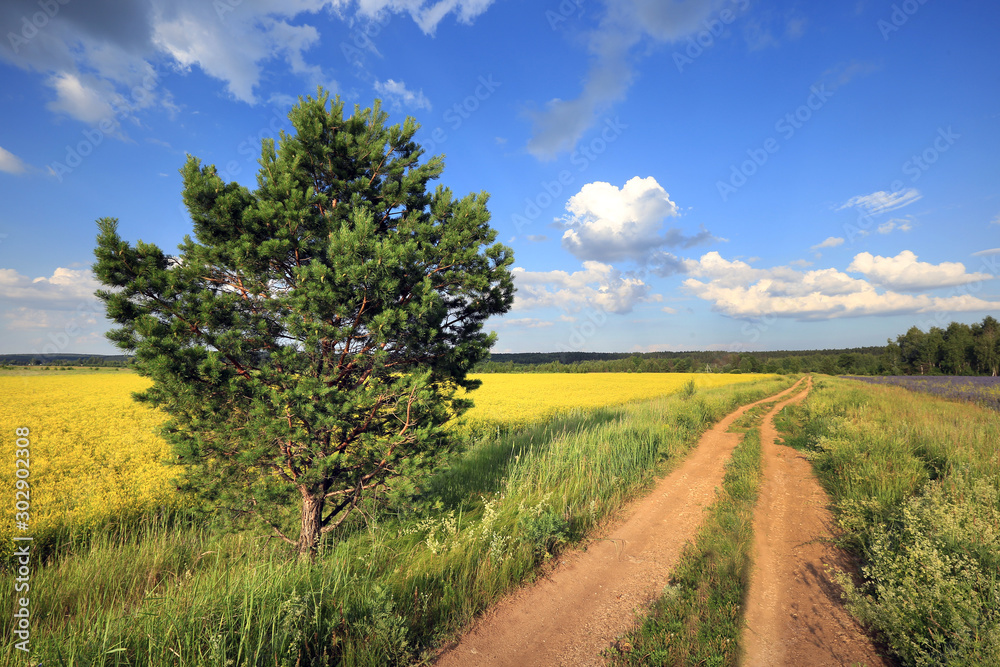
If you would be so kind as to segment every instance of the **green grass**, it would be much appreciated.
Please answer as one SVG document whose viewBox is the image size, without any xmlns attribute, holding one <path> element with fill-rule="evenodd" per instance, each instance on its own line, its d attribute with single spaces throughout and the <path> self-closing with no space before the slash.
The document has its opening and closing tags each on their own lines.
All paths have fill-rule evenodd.
<svg viewBox="0 0 1000 667">
<path fill-rule="evenodd" d="M 850 380 L 826 379 L 820 381 L 804 404 L 783 409 L 781 428 L 788 432 L 785 442 L 808 452 L 821 481 L 833 500 L 844 543 L 862 561 L 863 582 L 856 587 L 843 575 L 852 613 L 878 634 L 903 665 L 1000 665 L 1000 416 L 995 411 L 909 392 L 902 388 L 866 385 Z"/>
<path fill-rule="evenodd" d="M 756 409 L 739 420 L 746 432 L 727 466 L 723 484 L 695 541 L 687 545 L 666 589 L 638 627 L 617 641 L 606 653 L 609 664 L 619 666 L 644 665 L 736 665 L 739 657 L 739 639 L 743 624 L 743 608 L 749 585 L 753 540 L 753 513 L 762 474 L 760 435 L 755 425 L 764 412 Z"/>
<path fill-rule="evenodd" d="M 33 571 L 31 583 L 32 661 L 65 665 L 393 665 L 425 660 L 437 646 L 505 593 L 536 575 L 540 563 L 582 538 L 677 463 L 707 427 L 739 405 L 773 394 L 793 382 L 787 378 L 706 390 L 570 416 L 516 434 L 483 440 L 422 489 L 417 497 L 377 512 L 366 525 L 357 524 L 324 545 L 315 565 L 297 565 L 283 545 L 251 531 L 230 534 L 195 524 L 146 521 L 125 535 L 112 533 L 82 542 L 68 542 L 43 566 Z M 0 630 L 0 664 L 17 664 L 23 658 L 6 623 Z M 15 599 L 11 586 L 0 590 L 0 608 L 13 610 Z"/>
</svg>

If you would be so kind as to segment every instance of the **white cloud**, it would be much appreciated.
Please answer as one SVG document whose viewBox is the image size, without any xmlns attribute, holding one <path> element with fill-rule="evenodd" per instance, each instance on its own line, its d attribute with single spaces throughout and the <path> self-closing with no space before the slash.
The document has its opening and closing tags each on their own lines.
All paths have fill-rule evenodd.
<svg viewBox="0 0 1000 667">
<path fill-rule="evenodd" d="M 512 310 L 518 311 L 535 308 L 556 307 L 565 311 L 574 312 L 586 307 L 598 308 L 615 313 L 629 313 L 637 303 L 660 300 L 660 295 L 650 295 L 650 287 L 639 278 L 627 276 L 610 265 L 592 261 L 584 261 L 583 270 L 570 273 L 558 270 L 542 272 L 532 272 L 517 266 L 511 271 L 517 290 Z"/>
<path fill-rule="evenodd" d="M 33 279 L 23 275 L 12 269 L 0 269 L 0 299 L 12 302 L 24 301 L 36 305 L 46 305 L 54 308 L 75 306 L 82 302 L 97 301 L 94 292 L 101 287 L 88 269 L 76 270 L 65 268 L 56 268 L 51 277 L 38 277 Z"/>
<path fill-rule="evenodd" d="M 844 238 L 836 237 L 829 237 L 822 242 L 818 244 L 811 246 L 811 250 L 817 250 L 823 248 L 831 248 L 839 246 L 844 243 Z"/>
<path fill-rule="evenodd" d="M 27 307 L 18 307 L 4 313 L 5 329 L 9 331 L 34 331 L 59 330 L 73 332 L 75 336 L 83 335 L 86 330 L 92 329 L 103 323 L 104 318 L 91 310 L 87 309 L 76 312 L 69 310 L 45 310 Z"/>
<path fill-rule="evenodd" d="M 901 219 L 895 218 L 881 224 L 877 228 L 877 232 L 884 235 L 896 230 L 900 231 L 907 232 L 912 230 L 912 221 L 907 219 Z"/>
<path fill-rule="evenodd" d="M 46 83 L 56 92 L 56 99 L 47 103 L 47 108 L 52 111 L 65 114 L 89 124 L 96 124 L 105 119 L 112 119 L 116 116 L 112 103 L 117 97 L 112 84 L 92 76 L 84 76 L 69 72 L 62 72 L 50 77 Z"/>
<path fill-rule="evenodd" d="M 350 23 L 356 19 L 367 20 L 393 13 L 408 13 L 425 33 L 432 34 L 441 20 L 452 14 L 462 23 L 470 23 L 490 6 L 493 0 L 361 0 L 356 4 L 350 0 L 243 0 L 239 2 L 207 2 L 203 0 L 91 0 L 56 4 L 56 13 L 27 41 L 0 40 L 0 60 L 44 75 L 53 95 L 49 108 L 87 123 L 96 124 L 127 104 L 130 112 L 158 105 L 171 112 L 175 110 L 170 95 L 157 81 L 155 63 L 187 69 L 196 66 L 208 75 L 220 81 L 235 99 L 255 104 L 265 65 L 270 69 L 277 60 L 313 90 L 317 84 L 336 92 L 337 84 L 320 63 L 309 62 L 309 51 L 321 41 L 318 29 L 309 23 L 310 15 L 334 13 Z M 22 18 L 39 12 L 38 0 L 6 0 L 0 4 L 0 25 L 21 26 Z M 144 90 L 140 98 L 132 94 L 138 87 Z"/>
<path fill-rule="evenodd" d="M 554 98 L 545 103 L 542 109 L 528 112 L 534 128 L 527 150 L 540 159 L 554 159 L 559 152 L 570 151 L 600 114 L 625 95 L 634 77 L 630 53 L 644 38 L 656 42 L 677 42 L 704 29 L 704 21 L 725 3 L 720 0 L 605 0 L 605 12 L 598 27 L 588 35 L 588 50 L 592 58 L 592 64 L 579 97 L 567 100 Z"/>
<path fill-rule="evenodd" d="M 992 221 L 991 219 L 991 224 L 995 224 L 1000 225 L 1000 214 L 998 214 Z"/>
<path fill-rule="evenodd" d="M 904 291 L 914 291 L 963 285 L 993 278 L 992 274 L 982 273 L 967 274 L 964 264 L 957 262 L 944 262 L 938 265 L 917 261 L 917 257 L 912 251 L 904 250 L 894 257 L 874 256 L 867 252 L 858 254 L 846 270 L 864 274 L 872 283 L 886 288 Z"/>
<path fill-rule="evenodd" d="M 659 271 L 676 272 L 677 258 L 657 250 L 663 247 L 689 247 L 718 239 L 705 230 L 693 236 L 685 236 L 678 228 L 671 228 L 661 235 L 662 224 L 665 219 L 679 216 L 678 207 L 653 177 L 633 177 L 620 188 L 606 182 L 595 182 L 584 185 L 566 204 L 567 215 L 560 221 L 567 227 L 562 238 L 563 247 L 581 260 L 594 260 L 604 262 L 627 260 L 650 264 Z"/>
<path fill-rule="evenodd" d="M 554 322 L 550 320 L 544 320 L 536 318 L 517 318 L 513 319 L 503 319 L 498 321 L 493 327 L 494 329 L 509 328 L 545 328 L 554 326 Z"/>
<path fill-rule="evenodd" d="M 859 208 L 870 214 L 874 215 L 893 211 L 918 201 L 922 196 L 916 188 L 911 188 L 895 192 L 878 191 L 867 195 L 854 196 L 836 210 L 843 210 L 849 208 Z"/>
<path fill-rule="evenodd" d="M 433 34 L 441 20 L 450 13 L 454 13 L 461 23 L 469 24 L 491 6 L 494 0 L 439 0 L 429 3 L 425 0 L 359 0 L 359 12 L 371 17 L 377 16 L 384 11 L 407 12 L 422 30 L 427 34 Z M 337 0 L 334 6 L 351 4 L 343 0 Z"/>
<path fill-rule="evenodd" d="M 22 160 L 2 147 L 0 147 L 0 172 L 4 172 L 12 174 L 20 174 L 26 172 L 26 166 Z"/>
<path fill-rule="evenodd" d="M 306 65 L 304 52 L 319 42 L 319 32 L 311 25 L 292 25 L 287 22 L 303 10 L 299 7 L 268 6 L 259 2 L 253 7 L 240 6 L 220 19 L 213 4 L 189 2 L 170 12 L 161 11 L 152 24 L 154 43 L 159 50 L 167 53 L 183 68 L 197 66 L 210 76 L 225 82 L 228 92 L 236 99 L 250 103 L 257 103 L 255 90 L 261 78 L 261 62 L 277 56 L 283 57 L 292 72 L 303 75 L 310 83 L 328 85 L 328 79 L 319 67 Z"/>
<path fill-rule="evenodd" d="M 898 291 L 962 285 L 972 281 L 993 277 L 985 274 L 966 274 L 963 267 L 950 263 L 935 265 L 916 262 L 916 257 L 905 252 L 894 258 L 875 258 L 865 253 L 856 256 L 848 270 L 864 273 L 870 280 L 854 278 L 834 268 L 803 271 L 781 266 L 768 269 L 755 269 L 742 262 L 725 260 L 716 252 L 708 253 L 697 260 L 687 260 L 687 268 L 692 277 L 683 282 L 684 289 L 696 296 L 712 303 L 714 310 L 736 318 L 747 318 L 767 315 L 805 320 L 877 315 L 979 311 L 1000 309 L 1000 302 L 992 302 L 966 294 L 938 297 L 925 294 L 903 294 Z M 920 272 L 922 277 L 914 277 L 913 270 Z"/>
<path fill-rule="evenodd" d="M 1000 254 L 1000 248 L 995 248 L 991 249 L 988 249 L 972 253 L 972 256 L 988 256 L 993 255 Z"/>
<path fill-rule="evenodd" d="M 389 79 L 384 82 L 376 82 L 374 86 L 377 93 L 392 104 L 397 110 L 403 106 L 413 108 L 431 110 L 431 103 L 424 95 L 422 90 L 416 93 L 407 89 L 404 82 Z"/>
</svg>

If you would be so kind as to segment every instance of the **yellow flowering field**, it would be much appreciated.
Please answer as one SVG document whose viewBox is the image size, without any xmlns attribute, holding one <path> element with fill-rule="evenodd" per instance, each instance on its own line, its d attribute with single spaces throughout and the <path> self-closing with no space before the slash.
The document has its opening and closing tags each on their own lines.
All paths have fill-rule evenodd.
<svg viewBox="0 0 1000 667">
<path fill-rule="evenodd" d="M 146 388 L 150 381 L 131 372 L 88 372 L 75 370 L 61 373 L 27 372 L 0 375 L 0 430 L 8 455 L 7 474 L 0 475 L 0 494 L 4 508 L 0 515 L 0 540 L 6 540 L 15 527 L 13 455 L 17 428 L 30 429 L 30 534 L 65 525 L 85 526 L 114 517 L 180 502 L 171 480 L 180 470 L 161 463 L 172 456 L 169 445 L 155 433 L 165 416 L 132 400 L 131 393 Z M 678 392 L 690 378 L 700 388 L 747 382 L 766 376 L 754 375 L 622 373 L 558 374 L 493 374 L 473 376 L 483 380 L 483 386 L 472 395 L 476 404 L 462 419 L 471 426 L 517 427 L 547 419 L 561 412 L 612 405 Z"/>
<path fill-rule="evenodd" d="M 689 380 L 693 380 L 698 389 L 748 382 L 776 376 L 755 374 L 654 373 L 526 373 L 522 374 L 484 374 L 470 376 L 483 380 L 483 385 L 470 396 L 476 405 L 463 416 L 463 420 L 471 426 L 493 428 L 500 426 L 518 427 L 548 419 L 557 414 L 578 408 L 594 408 L 656 397 L 680 391 Z"/>
<path fill-rule="evenodd" d="M 4 467 L 8 472 L 0 476 L 0 494 L 4 509 L 0 516 L 0 538 L 14 530 L 15 476 L 12 469 L 15 447 L 15 429 L 28 427 L 30 444 L 30 512 L 29 533 L 37 534 L 61 524 L 85 525 L 108 518 L 177 502 L 175 487 L 169 483 L 179 469 L 161 463 L 170 456 L 170 446 L 155 433 L 164 415 L 132 400 L 131 392 L 145 389 L 150 381 L 130 372 L 88 372 L 77 370 L 51 374 L 38 371 L 0 376 L 0 432 L 7 457 Z"/>
</svg>

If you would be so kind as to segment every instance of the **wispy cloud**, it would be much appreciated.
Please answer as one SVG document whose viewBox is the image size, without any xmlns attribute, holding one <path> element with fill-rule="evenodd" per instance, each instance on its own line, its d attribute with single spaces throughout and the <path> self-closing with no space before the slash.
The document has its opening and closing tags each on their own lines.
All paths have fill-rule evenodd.
<svg viewBox="0 0 1000 667">
<path fill-rule="evenodd" d="M 831 248 L 836 247 L 841 245 L 845 242 L 844 238 L 838 237 L 829 237 L 818 244 L 811 246 L 811 250 L 817 250 L 825 248 Z"/>
<path fill-rule="evenodd" d="M 15 175 L 24 173 L 27 169 L 23 161 L 15 155 L 0 146 L 0 172 L 10 173 Z"/>
<path fill-rule="evenodd" d="M 631 50 L 645 39 L 662 43 L 680 41 L 704 28 L 704 22 L 724 3 L 720 0 L 605 0 L 605 12 L 598 27 L 588 35 L 588 50 L 591 56 L 591 65 L 579 96 L 568 100 L 554 98 L 546 102 L 542 108 L 527 112 L 533 124 L 533 133 L 526 149 L 540 160 L 554 159 L 560 152 L 571 150 L 600 114 L 625 96 L 634 78 Z"/>
<path fill-rule="evenodd" d="M 906 206 L 919 200 L 923 197 L 916 188 L 909 188 L 895 192 L 878 191 L 867 195 L 854 196 L 836 210 L 842 210 L 850 208 L 859 208 L 873 215 L 889 212 Z"/>
<path fill-rule="evenodd" d="M 422 91 L 414 92 L 408 89 L 403 81 L 397 81 L 389 79 L 384 82 L 376 82 L 374 87 L 377 93 L 392 104 L 397 109 L 405 106 L 409 108 L 431 110 L 431 104 Z"/>
<path fill-rule="evenodd" d="M 912 230 L 912 221 L 908 219 L 901 219 L 895 218 L 881 224 L 877 228 L 877 233 L 884 235 L 888 234 L 894 231 L 908 232 Z"/>
</svg>

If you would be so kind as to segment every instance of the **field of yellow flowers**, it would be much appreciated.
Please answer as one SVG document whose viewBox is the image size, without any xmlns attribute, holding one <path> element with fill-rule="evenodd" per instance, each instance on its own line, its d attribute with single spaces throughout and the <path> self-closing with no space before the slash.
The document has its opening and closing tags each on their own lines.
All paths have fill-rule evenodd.
<svg viewBox="0 0 1000 667">
<path fill-rule="evenodd" d="M 131 393 L 146 388 L 149 381 L 130 372 L 91 372 L 75 370 L 58 373 L 33 372 L 0 376 L 0 402 L 6 407 L 0 414 L 0 430 L 8 457 L 15 451 L 15 429 L 28 429 L 30 459 L 28 480 L 30 489 L 29 532 L 36 535 L 61 526 L 85 526 L 141 512 L 151 507 L 174 505 L 177 501 L 175 487 L 169 482 L 180 470 L 161 462 L 170 457 L 170 446 L 155 433 L 165 416 L 132 400 Z M 0 475 L 0 494 L 4 508 L 0 518 L 0 538 L 5 539 L 14 527 L 15 474 L 7 465 L 8 474 Z"/>
<path fill-rule="evenodd" d="M 556 415 L 578 409 L 590 409 L 653 398 L 678 392 L 691 380 L 700 389 L 752 381 L 771 376 L 731 374 L 675 373 L 526 373 L 522 374 L 485 374 L 471 376 L 483 380 L 482 386 L 471 395 L 476 405 L 462 417 L 465 422 L 474 427 L 495 428 L 500 427 L 517 428 L 548 419 Z"/>
<path fill-rule="evenodd" d="M 61 372 L 28 371 L 0 375 L 0 401 L 6 408 L 0 415 L 0 429 L 8 452 L 13 451 L 16 428 L 30 429 L 30 532 L 37 534 L 62 527 L 85 527 L 146 512 L 154 507 L 175 507 L 180 500 L 171 481 L 182 469 L 162 464 L 171 457 L 170 446 L 155 433 L 165 416 L 132 400 L 131 393 L 148 387 L 148 380 L 129 372 L 92 372 L 77 370 Z M 753 380 L 762 377 L 747 375 L 602 373 L 598 374 L 482 374 L 483 386 L 472 394 L 477 405 L 464 416 L 464 422 L 473 427 L 512 429 L 548 419 L 560 413 L 612 405 L 674 393 L 693 379 L 698 389 Z M 15 474 L 0 475 L 0 498 L 4 499 L 0 522 L 0 540 L 6 541 L 14 526 Z"/>
</svg>

